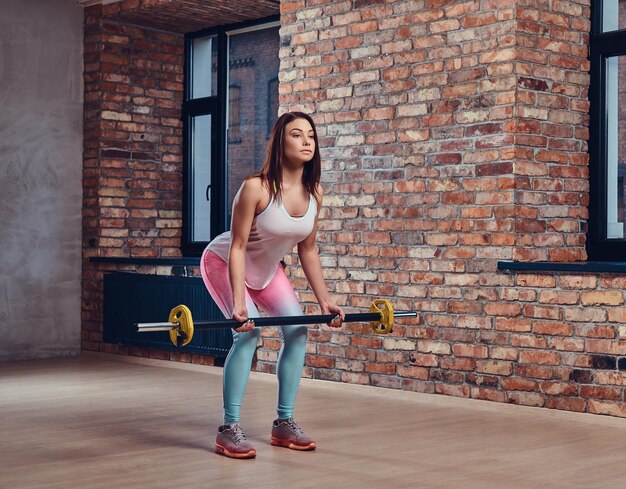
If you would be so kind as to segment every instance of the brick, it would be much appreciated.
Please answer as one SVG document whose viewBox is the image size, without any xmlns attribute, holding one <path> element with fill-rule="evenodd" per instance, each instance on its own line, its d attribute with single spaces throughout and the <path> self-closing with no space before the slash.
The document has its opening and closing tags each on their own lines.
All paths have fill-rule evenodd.
<svg viewBox="0 0 626 489">
<path fill-rule="evenodd" d="M 558 382 L 542 382 L 540 385 L 540 391 L 545 394 L 555 396 L 578 396 L 579 392 L 579 387 L 575 384 L 566 383 Z"/>
<path fill-rule="evenodd" d="M 537 382 L 533 380 L 520 378 L 516 377 L 511 377 L 509 378 L 505 378 L 501 380 L 501 384 L 503 388 L 508 391 L 538 391 L 538 386 Z"/>
<path fill-rule="evenodd" d="M 536 321 L 532 323 L 532 329 L 533 333 L 538 334 L 547 335 L 570 336 L 573 334 L 574 329 L 571 324 L 553 321 Z"/>
<path fill-rule="evenodd" d="M 609 322 L 613 322 L 626 323 L 626 308 L 617 308 L 613 309 L 608 310 L 608 320 Z"/>
<path fill-rule="evenodd" d="M 464 358 L 442 357 L 440 364 L 441 368 L 448 370 L 467 371 L 472 371 L 475 367 L 475 361 L 472 359 Z"/>
<path fill-rule="evenodd" d="M 618 400 L 622 398 L 622 390 L 616 387 L 596 386 L 582 385 L 580 388 L 580 396 L 584 398 L 603 399 L 614 400 Z"/>
<path fill-rule="evenodd" d="M 545 405 L 545 400 L 543 396 L 539 394 L 535 393 L 531 393 L 518 391 L 515 391 L 507 393 L 507 401 L 514 404 L 529 406 L 541 407 Z"/>
<path fill-rule="evenodd" d="M 582 325 L 577 328 L 578 335 L 593 338 L 606 338 L 611 339 L 616 337 L 615 329 L 613 326 L 597 325 Z"/>
<path fill-rule="evenodd" d="M 482 358 L 487 358 L 488 354 L 488 350 L 486 346 L 479 345 L 461 344 L 453 344 L 452 351 L 455 356 L 463 357 Z"/>
<path fill-rule="evenodd" d="M 607 317 L 607 313 L 604 309 L 596 308 L 576 308 L 566 309 L 564 312 L 564 319 L 568 321 L 577 322 L 602 322 L 606 321 Z"/>
<path fill-rule="evenodd" d="M 470 388 L 466 386 L 461 386 L 442 384 L 435 384 L 435 393 L 458 397 L 469 397 L 470 392 Z"/>
<path fill-rule="evenodd" d="M 535 306 L 527 305 L 523 307 L 523 312 L 524 316 L 532 318 L 547 319 L 557 320 L 562 319 L 563 311 L 560 307 L 540 306 Z M 566 314 L 569 314 L 569 310 L 566 310 Z"/>
<path fill-rule="evenodd" d="M 579 300 L 579 293 L 573 291 L 569 292 L 565 291 L 547 290 L 541 290 L 539 297 L 539 302 L 546 304 L 577 304 Z"/>
<path fill-rule="evenodd" d="M 478 360 L 476 363 L 476 368 L 478 372 L 490 374 L 506 376 L 510 375 L 513 371 L 513 367 L 511 363 L 502 361 L 490 360 Z"/>
<path fill-rule="evenodd" d="M 484 308 L 484 312 L 489 315 L 502 316 L 512 316 L 510 317 L 518 316 L 521 312 L 522 309 L 520 305 L 516 304 L 509 304 L 487 303 Z"/>
<path fill-rule="evenodd" d="M 592 289 L 596 288 L 597 284 L 597 278 L 593 276 L 570 276 L 564 275 L 559 277 L 559 284 L 562 288 L 567 289 Z"/>
<path fill-rule="evenodd" d="M 553 365 L 558 365 L 560 362 L 560 355 L 556 353 L 544 351 L 520 351 L 519 361 L 522 363 L 540 364 Z"/>
<path fill-rule="evenodd" d="M 519 352 L 517 348 L 492 347 L 489 356 L 494 359 L 499 360 L 506 360 L 517 361 Z"/>
<path fill-rule="evenodd" d="M 447 355 L 451 353 L 451 348 L 449 344 L 442 342 L 427 340 L 419 340 L 417 343 L 417 350 L 423 353 L 431 353 L 436 354 Z"/>
<path fill-rule="evenodd" d="M 622 372 L 604 371 L 599 371 L 595 373 L 594 378 L 596 383 L 602 385 L 609 385 L 626 386 L 626 373 Z"/>
<path fill-rule="evenodd" d="M 410 378 L 422 380 L 429 380 L 429 369 L 420 367 L 401 365 L 397 367 L 397 374 L 401 377 L 406 378 Z"/>
<path fill-rule="evenodd" d="M 531 348 L 546 349 L 548 345 L 547 340 L 543 337 L 538 337 L 534 335 L 525 335 L 517 334 L 511 336 L 511 345 L 515 347 L 527 348 Z"/>
<path fill-rule="evenodd" d="M 588 411 L 593 414 L 601 414 L 614 416 L 619 417 L 626 417 L 626 406 L 622 403 L 611 402 L 603 401 L 589 400 L 588 407 Z"/>
<path fill-rule="evenodd" d="M 506 402 L 506 393 L 493 389 L 478 387 L 472 387 L 470 393 L 471 398 L 491 401 L 500 402 Z"/>
<path fill-rule="evenodd" d="M 492 323 L 490 319 L 481 317 L 473 316 L 466 316 L 464 317 L 460 317 L 457 321 L 457 327 L 465 328 L 478 329 L 491 329 Z"/>
<path fill-rule="evenodd" d="M 410 363 L 416 366 L 427 367 L 437 367 L 439 363 L 439 357 L 433 354 L 429 354 L 411 353 L 409 357 Z"/>
<path fill-rule="evenodd" d="M 586 291 L 581 294 L 581 303 L 586 306 L 593 305 L 624 305 L 624 299 L 623 292 L 615 290 L 613 291 Z"/>
<path fill-rule="evenodd" d="M 404 350 L 411 351 L 415 350 L 416 346 L 416 341 L 406 340 L 395 339 L 389 338 L 385 338 L 383 341 L 383 348 L 387 350 Z"/>
</svg>

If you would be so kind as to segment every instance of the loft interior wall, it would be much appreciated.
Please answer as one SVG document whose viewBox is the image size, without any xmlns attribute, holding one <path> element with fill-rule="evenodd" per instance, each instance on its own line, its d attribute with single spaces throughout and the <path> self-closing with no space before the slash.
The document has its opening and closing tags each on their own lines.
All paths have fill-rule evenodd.
<svg viewBox="0 0 626 489">
<path fill-rule="evenodd" d="M 0 315 L 3 319 L 0 328 L 0 360 L 55 357 L 80 354 L 80 338 L 82 159 L 82 70 L 83 8 L 73 0 L 3 0 L 0 21 L 0 101 L 3 109 L 0 113 L 0 241 Z"/>
</svg>

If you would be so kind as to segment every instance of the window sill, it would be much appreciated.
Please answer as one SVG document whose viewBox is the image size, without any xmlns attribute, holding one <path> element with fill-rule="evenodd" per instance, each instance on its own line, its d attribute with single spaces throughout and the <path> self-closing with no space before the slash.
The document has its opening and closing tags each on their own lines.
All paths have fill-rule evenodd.
<svg viewBox="0 0 626 489">
<path fill-rule="evenodd" d="M 144 265 L 154 265 L 167 266 L 171 265 L 176 266 L 199 266 L 200 262 L 200 257 L 180 257 L 158 258 L 125 257 L 124 257 L 90 257 L 88 261 L 99 263 L 118 263 Z"/>
<path fill-rule="evenodd" d="M 502 271 L 511 272 L 541 273 L 545 272 L 578 273 L 611 273 L 626 274 L 626 262 L 606 262 L 598 261 L 576 262 L 518 262 L 500 261 L 497 265 L 498 270 Z"/>
</svg>

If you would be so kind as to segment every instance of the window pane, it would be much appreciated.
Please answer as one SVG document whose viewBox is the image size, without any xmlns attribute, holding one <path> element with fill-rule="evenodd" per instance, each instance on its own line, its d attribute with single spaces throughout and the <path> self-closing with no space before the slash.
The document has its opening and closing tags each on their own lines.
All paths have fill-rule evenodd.
<svg viewBox="0 0 626 489">
<path fill-rule="evenodd" d="M 211 209 L 210 197 L 211 181 L 211 154 L 212 116 L 210 115 L 197 116 L 193 118 L 191 126 L 191 141 L 192 153 L 191 157 L 192 187 L 192 213 L 193 217 L 192 236 L 192 241 L 209 241 L 211 237 L 210 221 Z"/>
<path fill-rule="evenodd" d="M 210 36 L 208 37 L 193 39 L 192 52 L 192 73 L 191 98 L 199 98 L 217 95 L 217 36 Z"/>
<path fill-rule="evenodd" d="M 229 118 L 228 123 L 229 133 L 227 149 L 227 172 L 228 184 L 227 207 L 230 216 L 233 199 L 243 180 L 257 172 L 262 166 L 271 127 L 276 119 L 278 111 L 278 84 L 272 81 L 277 79 L 279 66 L 279 27 L 229 35 L 229 42 Z"/>
<path fill-rule="evenodd" d="M 626 29 L 626 0 L 603 0 L 603 26 L 602 31 L 605 32 L 622 29 Z"/>
<path fill-rule="evenodd" d="M 612 57 L 607 59 L 607 204 L 607 238 L 618 239 L 624 239 L 625 190 L 626 170 L 626 57 Z"/>
</svg>

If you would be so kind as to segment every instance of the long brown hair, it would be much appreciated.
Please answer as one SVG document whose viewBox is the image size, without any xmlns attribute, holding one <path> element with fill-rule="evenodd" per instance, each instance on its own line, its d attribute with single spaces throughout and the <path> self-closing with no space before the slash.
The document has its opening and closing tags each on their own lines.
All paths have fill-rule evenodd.
<svg viewBox="0 0 626 489">
<path fill-rule="evenodd" d="M 315 145 L 314 153 L 312 159 L 305 164 L 302 179 L 302 183 L 308 195 L 312 195 L 318 200 L 317 189 L 320 181 L 321 171 L 321 160 L 317 132 L 312 118 L 307 113 L 297 112 L 287 112 L 280 116 L 273 127 L 267 148 L 266 156 L 263 167 L 258 175 L 269 190 L 270 197 L 280 199 L 280 194 L 282 189 L 283 173 L 283 167 L 285 158 L 284 149 L 285 127 L 291 122 L 298 119 L 303 119 L 307 120 L 313 129 Z"/>
</svg>

